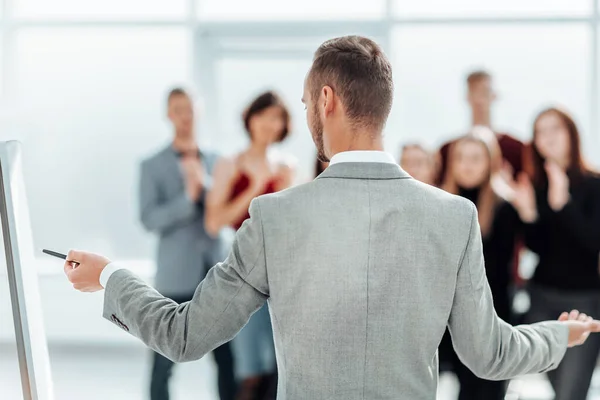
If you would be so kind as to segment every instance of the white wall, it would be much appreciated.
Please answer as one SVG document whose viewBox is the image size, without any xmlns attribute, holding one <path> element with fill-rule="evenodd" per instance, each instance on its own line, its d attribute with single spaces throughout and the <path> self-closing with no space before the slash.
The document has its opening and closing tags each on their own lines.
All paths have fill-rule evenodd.
<svg viewBox="0 0 600 400">
<path fill-rule="evenodd" d="M 35 268 L 39 270 L 39 284 L 43 315 L 47 338 L 49 343 L 106 344 L 120 344 L 127 343 L 134 344 L 140 342 L 102 317 L 103 292 L 93 293 L 81 293 L 73 289 L 62 271 L 62 264 L 60 260 L 37 258 Z M 0 271 L 0 344 L 14 342 L 14 331 L 6 270 L 2 260 Z M 152 282 L 155 268 L 151 262 L 137 261 L 124 262 L 130 269 L 148 282 Z"/>
</svg>

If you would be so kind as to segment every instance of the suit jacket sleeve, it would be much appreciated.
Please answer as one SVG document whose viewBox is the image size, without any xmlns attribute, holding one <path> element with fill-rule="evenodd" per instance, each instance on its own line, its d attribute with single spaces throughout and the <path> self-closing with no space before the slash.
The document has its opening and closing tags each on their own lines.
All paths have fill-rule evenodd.
<svg viewBox="0 0 600 400">
<path fill-rule="evenodd" d="M 557 321 L 543 322 L 531 325 L 513 327 L 499 318 L 494 310 L 492 297 L 486 276 L 482 248 L 482 241 L 475 207 L 473 208 L 469 238 L 459 267 L 455 295 L 449 320 L 449 328 L 454 348 L 460 360 L 478 377 L 490 380 L 507 380 L 523 374 L 544 372 L 556 368 L 566 352 L 568 339 L 568 328 Z"/>
<path fill-rule="evenodd" d="M 139 189 L 140 219 L 144 227 L 149 231 L 158 232 L 162 232 L 173 228 L 195 216 L 198 211 L 195 204 L 190 200 L 185 191 L 176 197 L 166 202 L 160 200 L 160 189 L 152 172 L 150 164 L 144 163 L 141 169 L 140 185 Z"/>
<path fill-rule="evenodd" d="M 254 200 L 250 206 L 250 217 L 238 231 L 231 252 L 225 261 L 214 266 L 197 288 L 192 300 L 186 303 L 178 304 L 164 297 L 127 270 L 118 270 L 109 278 L 105 292 L 103 316 L 141 340 L 149 347 L 176 362 L 196 360 L 220 345 L 232 339 L 247 322 L 252 314 L 262 306 L 269 296 L 267 277 L 262 225 L 258 200 Z"/>
</svg>

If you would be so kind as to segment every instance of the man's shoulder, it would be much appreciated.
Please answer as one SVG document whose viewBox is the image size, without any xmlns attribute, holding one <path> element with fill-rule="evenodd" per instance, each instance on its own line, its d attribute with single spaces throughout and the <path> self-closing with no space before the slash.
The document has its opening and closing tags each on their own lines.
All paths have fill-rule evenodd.
<svg viewBox="0 0 600 400">
<path fill-rule="evenodd" d="M 462 219 L 465 218 L 470 218 L 473 212 L 474 206 L 471 202 L 462 197 L 451 194 L 434 186 L 426 184 L 411 178 L 406 180 L 402 180 L 403 185 L 406 189 L 411 202 L 433 214 L 439 214 L 441 219 L 446 217 Z M 274 193 L 261 196 L 257 199 L 260 203 L 261 208 L 267 211 L 272 210 L 276 210 L 288 212 L 301 210 L 308 204 L 312 204 L 314 200 L 320 195 L 320 179 L 302 184 Z M 326 201 L 335 201 L 335 199 L 330 198 Z"/>
<path fill-rule="evenodd" d="M 257 198 L 260 202 L 261 206 L 269 207 L 276 204 L 289 203 L 287 204 L 301 202 L 304 197 L 315 190 L 314 181 L 309 182 L 293 186 L 280 191 L 263 195 Z"/>
<path fill-rule="evenodd" d="M 470 201 L 462 197 L 447 192 L 437 187 L 411 179 L 409 184 L 413 193 L 414 199 L 425 207 L 429 208 L 433 210 L 438 210 L 444 213 L 449 210 L 461 213 L 471 214 L 474 206 Z"/>
<path fill-rule="evenodd" d="M 142 168 L 146 168 L 151 166 L 157 164 L 161 163 L 170 152 L 172 152 L 170 145 L 163 145 L 157 150 L 147 155 L 143 158 L 141 162 Z"/>
<path fill-rule="evenodd" d="M 516 137 L 508 132 L 500 131 L 495 133 L 500 146 L 503 147 L 522 148 L 524 147 L 524 143 Z"/>
</svg>

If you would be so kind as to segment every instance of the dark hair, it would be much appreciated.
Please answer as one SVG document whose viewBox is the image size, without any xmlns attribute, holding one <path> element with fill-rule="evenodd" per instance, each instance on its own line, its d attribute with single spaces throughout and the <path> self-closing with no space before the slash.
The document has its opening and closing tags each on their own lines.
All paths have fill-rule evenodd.
<svg viewBox="0 0 600 400">
<path fill-rule="evenodd" d="M 317 156 L 315 163 L 314 176 L 316 177 L 320 175 L 325 169 L 323 166 L 323 162 L 319 160 L 319 159 Z"/>
<path fill-rule="evenodd" d="M 393 89 L 392 69 L 390 63 L 380 47 L 373 41 L 367 38 L 358 36 L 345 36 L 326 41 L 316 51 L 308 77 L 310 95 L 315 103 L 318 98 L 323 87 L 330 86 L 341 100 L 349 118 L 356 127 L 374 128 L 380 130 L 384 127 L 392 106 L 393 98 Z"/>
<path fill-rule="evenodd" d="M 167 105 L 171 103 L 172 98 L 173 98 L 177 96 L 182 96 L 191 97 L 188 91 L 185 89 L 181 87 L 175 87 L 170 90 L 167 97 Z"/>
<path fill-rule="evenodd" d="M 471 87 L 471 86 L 484 80 L 488 80 L 492 78 L 491 74 L 488 72 L 484 70 L 477 70 L 472 72 L 467 76 L 467 77 L 466 81 L 468 86 Z"/>
<path fill-rule="evenodd" d="M 282 117 L 284 121 L 284 126 L 278 139 L 279 142 L 283 141 L 288 135 L 290 130 L 290 116 L 289 112 L 281 98 L 275 93 L 271 91 L 268 91 L 261 94 L 253 100 L 244 112 L 242 116 L 245 128 L 248 134 L 251 135 L 250 129 L 249 127 L 251 118 L 267 109 L 271 107 L 279 107 L 282 112 Z"/>
<path fill-rule="evenodd" d="M 540 119 L 544 116 L 550 114 L 558 115 L 568 132 L 570 140 L 570 164 L 566 172 L 571 180 L 576 181 L 580 179 L 585 175 L 594 172 L 588 167 L 583 158 L 581 150 L 581 144 L 580 133 L 574 120 L 567 111 L 554 107 L 550 107 L 540 112 L 536 117 L 533 126 L 533 138 L 532 143 L 528 147 L 526 155 L 526 169 L 536 187 L 545 187 L 547 184 L 547 177 L 544 166 L 545 161 L 535 145 L 535 141 L 537 133 L 536 127 Z"/>
</svg>

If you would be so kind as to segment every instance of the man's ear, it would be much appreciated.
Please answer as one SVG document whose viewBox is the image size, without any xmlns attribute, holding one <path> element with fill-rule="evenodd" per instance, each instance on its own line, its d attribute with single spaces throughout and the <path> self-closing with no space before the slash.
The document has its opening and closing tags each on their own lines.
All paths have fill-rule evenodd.
<svg viewBox="0 0 600 400">
<path fill-rule="evenodd" d="M 333 89 L 329 86 L 324 86 L 322 89 L 322 93 L 324 104 L 324 111 L 325 115 L 331 114 L 334 111 L 335 107 L 335 101 Z"/>
</svg>

